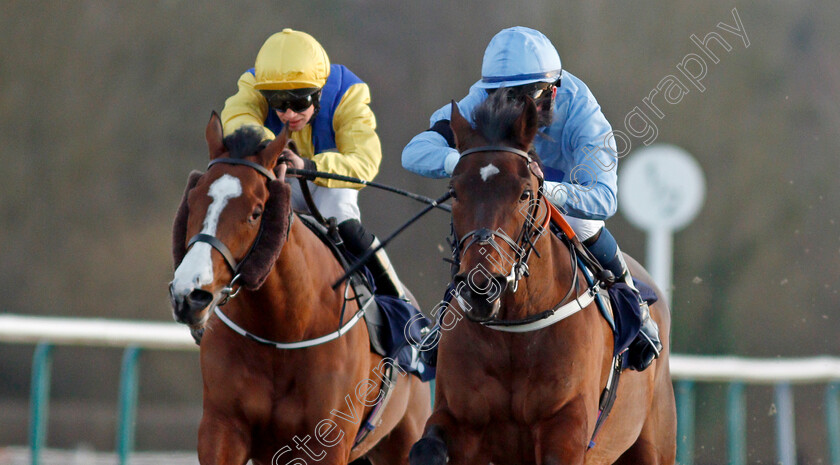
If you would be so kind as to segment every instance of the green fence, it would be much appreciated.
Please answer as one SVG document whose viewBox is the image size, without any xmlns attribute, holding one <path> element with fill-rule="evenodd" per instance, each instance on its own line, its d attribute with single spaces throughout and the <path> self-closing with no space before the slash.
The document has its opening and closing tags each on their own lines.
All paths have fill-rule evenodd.
<svg viewBox="0 0 840 465">
<path fill-rule="evenodd" d="M 776 464 L 796 465 L 796 438 L 794 424 L 794 384 L 825 384 L 824 404 L 828 463 L 832 465 L 840 465 L 840 409 L 837 404 L 840 393 L 840 358 L 818 357 L 802 359 L 786 359 L 760 360 L 731 357 L 693 356 L 672 356 L 671 368 L 674 381 L 677 406 L 678 433 L 677 462 L 681 465 L 693 465 L 695 449 L 694 438 L 695 390 L 698 383 L 726 383 L 726 426 L 728 463 L 732 465 L 743 465 L 747 463 L 746 399 L 745 385 L 768 385 L 773 387 L 775 409 L 775 426 Z"/>
<path fill-rule="evenodd" d="M 181 350 L 196 351 L 197 347 L 190 336 L 186 327 L 172 323 L 137 322 L 108 320 L 28 317 L 3 314 L 0 318 L 0 342 L 35 344 L 32 366 L 30 401 L 29 443 L 32 465 L 39 465 L 46 443 L 49 409 L 51 373 L 53 354 L 57 346 L 84 346 L 124 348 L 122 360 L 117 407 L 118 411 L 115 447 L 121 465 L 126 464 L 133 449 L 137 410 L 138 386 L 138 367 L 142 350 Z"/>
<path fill-rule="evenodd" d="M 680 465 L 694 465 L 694 440 L 695 390 L 697 383 L 727 383 L 726 420 L 728 464 L 741 465 L 747 462 L 745 385 L 764 384 L 773 386 L 777 413 L 775 417 L 777 464 L 796 465 L 796 446 L 794 424 L 793 384 L 825 384 L 825 416 L 829 464 L 840 465 L 840 358 L 823 357 L 789 360 L 754 360 L 731 357 L 691 356 L 671 355 L 671 368 L 677 403 L 678 431 L 677 460 Z M 120 378 L 118 401 L 118 418 L 115 445 L 120 464 L 127 464 L 134 445 L 138 389 L 138 366 L 143 350 L 197 350 L 185 327 L 171 323 L 161 323 L 28 317 L 0 314 L 0 342 L 35 344 L 32 369 L 29 441 L 32 465 L 39 464 L 41 453 L 46 444 L 50 393 L 50 378 L 53 352 L 56 346 L 75 345 L 124 348 Z"/>
</svg>

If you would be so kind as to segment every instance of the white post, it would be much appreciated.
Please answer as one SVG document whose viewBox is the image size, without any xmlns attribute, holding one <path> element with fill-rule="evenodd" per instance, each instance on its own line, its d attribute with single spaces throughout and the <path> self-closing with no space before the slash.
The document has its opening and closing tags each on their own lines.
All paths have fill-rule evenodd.
<svg viewBox="0 0 840 465">
<path fill-rule="evenodd" d="M 672 280 L 673 244 L 673 231 L 669 228 L 656 227 L 648 230 L 646 252 L 646 262 L 647 268 L 656 283 L 665 295 L 664 297 L 669 306 L 671 302 Z"/>
<path fill-rule="evenodd" d="M 645 266 L 664 294 L 663 298 L 670 306 L 672 293 L 673 234 L 686 226 L 695 218 L 703 204 L 705 193 L 705 179 L 701 168 L 692 156 L 680 148 L 669 145 L 655 145 L 637 150 L 624 164 L 622 175 L 618 177 L 620 198 L 619 207 L 631 223 L 647 232 L 647 245 Z"/>
</svg>

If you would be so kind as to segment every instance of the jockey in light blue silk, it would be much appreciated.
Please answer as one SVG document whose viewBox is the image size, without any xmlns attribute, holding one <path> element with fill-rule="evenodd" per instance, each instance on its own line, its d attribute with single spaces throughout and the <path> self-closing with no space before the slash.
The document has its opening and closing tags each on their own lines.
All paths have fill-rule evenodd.
<svg viewBox="0 0 840 465">
<path fill-rule="evenodd" d="M 544 194 L 560 209 L 575 232 L 604 268 L 611 271 L 618 281 L 627 283 L 639 307 L 629 317 L 638 319 L 639 332 L 629 349 L 627 357 L 628 367 L 642 371 L 657 357 L 662 348 L 656 323 L 650 318 L 648 306 L 637 290 L 615 239 L 605 226 L 604 221 L 613 215 L 617 208 L 617 156 L 613 132 L 593 94 L 581 80 L 562 68 L 559 54 L 546 36 L 532 28 L 512 27 L 501 31 L 493 37 L 485 51 L 482 66 L 482 78 L 471 87 L 468 95 L 458 102 L 459 110 L 472 124 L 472 111 L 491 94 L 505 87 L 513 98 L 528 95 L 533 98 L 539 111 L 541 129 L 534 143 L 534 149 L 542 160 L 545 179 Z M 451 175 L 460 157 L 450 125 L 450 105 L 446 105 L 433 113 L 430 119 L 430 128 L 414 137 L 402 151 L 402 164 L 406 169 L 426 177 L 441 178 Z"/>
</svg>

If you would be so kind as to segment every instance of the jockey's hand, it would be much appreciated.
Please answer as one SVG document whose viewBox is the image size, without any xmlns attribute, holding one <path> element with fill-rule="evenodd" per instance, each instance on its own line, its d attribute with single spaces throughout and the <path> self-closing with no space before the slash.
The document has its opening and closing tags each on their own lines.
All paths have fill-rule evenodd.
<svg viewBox="0 0 840 465">
<path fill-rule="evenodd" d="M 281 162 L 289 168 L 298 169 L 303 169 L 312 171 L 316 171 L 317 169 L 315 162 L 310 159 L 305 159 L 301 157 L 292 150 L 287 148 L 281 153 L 280 158 Z M 314 181 L 315 177 L 310 175 L 301 175 L 288 173 L 289 177 L 295 177 L 302 178 L 309 181 Z"/>
<path fill-rule="evenodd" d="M 304 169 L 305 165 L 303 158 L 301 157 L 291 150 L 287 148 L 282 151 L 280 155 L 281 160 L 285 163 L 288 167 L 296 169 Z"/>
</svg>

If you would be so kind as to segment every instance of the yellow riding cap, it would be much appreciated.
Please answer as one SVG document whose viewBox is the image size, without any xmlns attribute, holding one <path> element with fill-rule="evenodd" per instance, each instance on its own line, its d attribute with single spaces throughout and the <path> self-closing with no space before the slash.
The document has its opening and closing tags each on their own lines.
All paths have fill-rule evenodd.
<svg viewBox="0 0 840 465">
<path fill-rule="evenodd" d="M 309 34 L 287 28 L 269 37 L 260 50 L 255 60 L 255 90 L 282 90 L 308 88 L 320 88 L 324 86 L 330 73 L 330 61 L 323 47 Z"/>
</svg>

